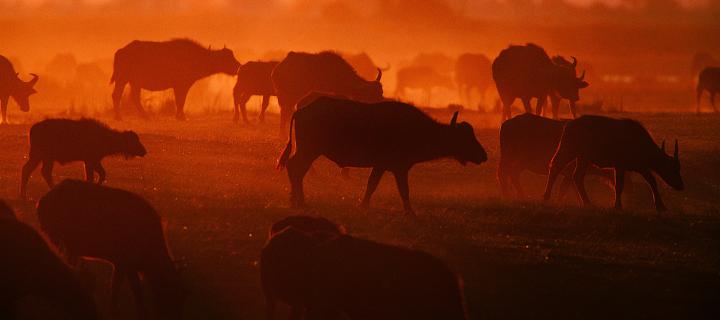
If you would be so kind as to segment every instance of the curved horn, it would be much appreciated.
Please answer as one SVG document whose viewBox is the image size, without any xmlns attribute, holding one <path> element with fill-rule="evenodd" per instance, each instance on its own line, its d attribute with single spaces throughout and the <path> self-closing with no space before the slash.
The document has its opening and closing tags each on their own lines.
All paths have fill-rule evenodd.
<svg viewBox="0 0 720 320">
<path fill-rule="evenodd" d="M 31 87 L 35 85 L 39 78 L 40 77 L 36 74 L 32 73 L 29 74 L 33 77 L 30 81 L 27 82 Z"/>
<path fill-rule="evenodd" d="M 581 75 L 578 79 L 581 81 L 583 81 L 585 77 L 586 71 L 587 70 L 583 70 Z"/>
<path fill-rule="evenodd" d="M 574 68 L 577 67 L 577 63 L 578 63 L 576 58 L 573 56 L 570 57 L 573 59 L 572 67 Z"/>
<path fill-rule="evenodd" d="M 456 126 L 456 123 L 458 115 L 458 111 L 455 111 L 453 114 L 452 118 L 450 122 L 450 126 L 452 127 Z"/>
<path fill-rule="evenodd" d="M 661 151 L 664 153 L 662 154 L 666 154 L 665 144 L 665 140 L 663 140 L 661 146 Z"/>
<path fill-rule="evenodd" d="M 677 161 L 679 158 L 679 148 L 678 141 L 679 140 L 675 139 L 675 144 L 674 157 Z"/>
<path fill-rule="evenodd" d="M 377 82 L 379 82 L 381 80 L 382 76 L 382 69 L 378 68 L 377 67 L 378 72 L 377 76 L 375 80 Z"/>
</svg>

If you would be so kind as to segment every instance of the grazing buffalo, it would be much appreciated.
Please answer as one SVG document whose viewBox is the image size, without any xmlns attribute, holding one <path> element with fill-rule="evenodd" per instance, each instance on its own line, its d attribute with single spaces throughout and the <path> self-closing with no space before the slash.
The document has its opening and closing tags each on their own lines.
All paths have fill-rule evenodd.
<svg viewBox="0 0 720 320">
<path fill-rule="evenodd" d="M 237 73 L 237 80 L 233 89 L 234 107 L 235 105 L 234 118 L 235 123 L 239 121 L 239 116 L 238 107 L 242 113 L 242 116 L 245 123 L 249 123 L 246 113 L 246 105 L 251 96 L 255 95 L 259 95 L 263 97 L 261 110 L 259 116 L 260 122 L 264 121 L 265 112 L 269 104 L 269 100 L 271 96 L 275 95 L 275 91 L 271 77 L 272 72 L 279 62 L 275 61 L 250 61 L 238 68 Z"/>
<path fill-rule="evenodd" d="M 547 175 L 549 165 L 560 141 L 566 121 L 553 120 L 529 113 L 524 113 L 502 123 L 500 131 L 500 160 L 497 174 L 503 195 L 507 197 L 510 193 L 508 182 L 512 184 L 518 197 L 525 197 L 519 178 L 520 174 L 526 170 L 538 174 Z M 608 169 L 602 170 L 592 165 L 587 172 L 606 178 L 611 184 L 614 180 L 613 171 Z M 563 194 L 570 187 L 569 170 L 562 171 L 564 177 L 561 189 Z"/>
<path fill-rule="evenodd" d="M 117 131 L 110 128 L 96 120 L 90 119 L 73 120 L 67 119 L 46 119 L 31 126 L 29 137 L 30 145 L 28 160 L 23 167 L 20 189 L 21 198 L 26 197 L 26 187 L 31 174 L 42 162 L 42 174 L 49 187 L 53 187 L 52 171 L 54 162 L 62 164 L 74 161 L 83 161 L 85 165 L 86 180 L 90 182 L 94 181 L 94 172 L 98 173 L 98 184 L 105 182 L 106 174 L 105 170 L 101 164 L 103 158 L 110 155 L 122 155 L 128 158 L 137 156 L 141 157 L 146 154 L 146 150 L 134 131 Z"/>
<path fill-rule="evenodd" d="M 715 113 L 719 112 L 715 106 L 715 94 L 720 92 L 720 67 L 708 67 L 701 71 L 698 77 L 697 94 L 697 103 L 696 112 L 700 114 L 700 105 L 702 94 L 705 91 L 709 92 L 711 105 Z"/>
<path fill-rule="evenodd" d="M 184 291 L 181 286 L 179 274 L 173 262 L 165 240 L 161 219 L 153 207 L 143 198 L 127 191 L 102 186 L 78 180 L 64 180 L 39 200 L 37 210 L 40 225 L 51 241 L 62 248 L 71 264 L 77 264 L 81 258 L 85 257 L 105 260 L 114 265 L 111 299 L 113 307 L 117 306 L 118 293 L 123 281 L 127 279 L 133 292 L 141 319 L 147 314 L 140 280 L 142 276 L 154 299 L 156 312 L 162 319 L 179 319 L 184 299 Z"/>
<path fill-rule="evenodd" d="M 214 50 L 204 48 L 196 42 L 185 39 L 177 39 L 163 42 L 140 41 L 136 40 L 116 51 L 114 58 L 113 72 L 110 83 L 116 83 L 112 95 L 116 118 L 120 118 L 120 103 L 125 86 L 129 83 L 131 90 L 131 100 L 141 115 L 144 115 L 140 97 L 141 89 L 156 91 L 174 89 L 176 108 L 176 117 L 180 120 L 186 119 L 183 110 L 187 94 L 191 86 L 197 81 L 208 76 L 219 73 L 230 75 L 235 75 L 240 64 L 235 58 L 232 51 L 226 48 Z"/>
<path fill-rule="evenodd" d="M 382 72 L 379 68 L 375 81 L 368 81 L 360 77 L 352 67 L 336 53 L 327 51 L 316 54 L 297 52 L 290 52 L 283 61 L 279 63 L 272 73 L 272 77 L 281 110 L 281 117 L 280 132 L 284 130 L 298 101 L 310 93 L 314 91 L 344 96 L 354 100 L 369 103 L 377 102 L 383 100 L 383 91 L 381 81 Z"/>
<path fill-rule="evenodd" d="M 290 226 L 271 238 L 263 249 L 261 255 L 261 280 L 267 303 L 268 319 L 273 319 L 275 301 L 280 299 L 292 306 L 294 310 L 306 310 L 305 319 L 339 319 L 338 314 L 344 314 L 350 319 L 429 319 L 466 319 L 462 289 L 457 277 L 442 261 L 425 252 L 386 245 L 345 235 L 340 235 L 327 239 L 319 239 Z M 293 319 L 301 319 L 302 313 L 294 312 Z"/>
<path fill-rule="evenodd" d="M 463 164 L 470 162 L 478 164 L 487 161 L 487 154 L 474 135 L 473 127 L 468 122 L 456 123 L 457 111 L 448 125 L 437 122 L 412 105 L 391 101 L 370 104 L 329 97 L 321 97 L 294 113 L 291 123 L 288 143 L 278 162 L 278 169 L 287 166 L 289 179 L 291 184 L 291 201 L 293 206 L 300 207 L 304 206 L 303 178 L 314 160 L 321 156 L 325 156 L 341 167 L 373 167 L 362 203 L 366 208 L 384 172 L 389 171 L 394 174 L 397 185 L 406 213 L 412 213 L 409 197 L 408 172 L 413 165 L 422 162 L 445 157 L 451 157 Z M 292 125 L 294 121 L 295 127 L 297 151 L 292 157 Z"/>
<path fill-rule="evenodd" d="M 568 65 L 554 63 L 542 48 L 534 44 L 528 44 L 524 46 L 511 46 L 503 50 L 493 62 L 492 66 L 493 78 L 503 105 L 503 121 L 511 118 L 511 106 L 516 98 L 520 98 L 527 112 L 531 112 L 530 100 L 537 97 L 537 113 L 541 112 L 549 96 L 558 96 L 569 100 L 574 117 L 575 104 L 579 99 L 579 89 L 587 87 L 588 83 L 584 81 L 584 73 L 578 78 L 575 71 L 577 60 L 573 58 L 573 62 Z M 557 118 L 557 112 L 553 117 Z"/>
<path fill-rule="evenodd" d="M 29 101 L 29 96 L 37 92 L 33 87 L 38 82 L 38 76 L 35 74 L 31 74 L 33 78 L 29 81 L 26 82 L 19 79 L 18 75 L 9 59 L 1 55 L 0 56 L 0 110 L 2 114 L 2 123 L 7 123 L 7 111 L 9 99 L 11 96 L 19 106 L 21 111 L 28 112 L 30 108 Z"/>
<path fill-rule="evenodd" d="M 432 93 L 432 89 L 439 88 L 453 89 L 454 87 L 452 80 L 450 77 L 440 74 L 432 68 L 427 66 L 413 66 L 400 69 L 397 73 L 397 79 L 395 97 L 405 97 L 407 89 L 419 89 L 425 92 L 427 99 L 426 103 L 429 105 L 431 101 Z"/>
<path fill-rule="evenodd" d="M 471 100 L 471 94 L 473 89 L 477 90 L 480 94 L 483 101 L 485 98 L 485 94 L 492 84 L 492 63 L 489 58 L 482 54 L 475 54 L 467 53 L 458 57 L 455 66 L 455 81 L 458 87 L 459 93 L 459 98 L 468 105 L 472 105 Z"/>
<path fill-rule="evenodd" d="M 58 312 L 63 319 L 93 320 L 99 319 L 95 303 L 91 294 L 83 285 L 76 273 L 56 255 L 41 236 L 31 227 L 13 218 L 5 217 L 0 217 L 0 319 L 13 319 L 13 312 L 18 302 L 25 297 L 31 296 L 53 305 L 53 312 Z M 0 200 L 0 207 L 7 206 Z"/>
<path fill-rule="evenodd" d="M 314 217 L 308 216 L 297 215 L 293 216 L 289 216 L 273 224 L 270 229 L 269 236 L 271 237 L 288 227 L 292 227 L 309 234 L 331 234 L 336 235 L 345 234 L 346 230 L 342 227 L 327 219 L 322 217 Z"/>
<path fill-rule="evenodd" d="M 589 205 L 590 201 L 584 187 L 583 180 L 589 166 L 594 165 L 603 168 L 615 168 L 615 208 L 622 208 L 621 197 L 624 185 L 625 171 L 634 171 L 640 173 L 645 179 L 652 190 L 655 206 L 658 211 L 664 211 L 666 208 L 661 199 L 652 171 L 659 175 L 668 185 L 677 190 L 683 190 L 684 184 L 680 172 L 680 166 L 678 144 L 676 139 L 675 144 L 674 156 L 666 155 L 664 140 L 662 147 L 658 147 L 649 133 L 639 122 L 629 119 L 614 119 L 606 117 L 588 115 L 570 121 L 566 124 L 557 150 L 551 162 L 546 188 L 544 196 L 545 201 L 549 200 L 554 183 L 559 173 L 563 171 L 570 162 L 577 161 L 573 177 L 576 188 L 583 204 Z"/>
</svg>

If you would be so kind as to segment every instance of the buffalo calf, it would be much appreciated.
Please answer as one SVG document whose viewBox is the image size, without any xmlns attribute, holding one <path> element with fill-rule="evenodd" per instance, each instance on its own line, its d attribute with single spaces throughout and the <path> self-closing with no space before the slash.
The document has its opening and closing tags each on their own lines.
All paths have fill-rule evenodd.
<svg viewBox="0 0 720 320">
<path fill-rule="evenodd" d="M 113 264 L 114 270 L 111 299 L 113 306 L 116 306 L 119 289 L 124 279 L 128 280 L 134 295 L 141 316 L 146 315 L 146 310 L 141 287 L 140 276 L 145 280 L 154 298 L 157 314 L 163 319 L 179 319 L 184 299 L 184 292 L 181 286 L 179 274 L 175 267 L 166 243 L 160 217 L 147 201 L 135 194 L 126 191 L 77 180 L 64 180 L 39 200 L 37 210 L 40 225 L 51 241 L 62 248 L 71 264 L 77 264 L 82 257 L 102 259 Z"/>
<path fill-rule="evenodd" d="M 98 121 L 91 119 L 72 120 L 68 119 L 48 119 L 37 123 L 32 126 L 29 133 L 30 147 L 28 160 L 23 167 L 20 189 L 20 197 L 24 198 L 26 194 L 26 186 L 33 171 L 42 163 L 42 174 L 50 189 L 54 186 L 52 172 L 54 161 L 63 164 L 75 161 L 84 161 L 87 181 L 94 181 L 94 172 L 98 173 L 98 184 L 105 182 L 106 174 L 105 170 L 101 164 L 103 158 L 110 155 L 122 155 L 128 158 L 137 156 L 141 157 L 146 154 L 146 150 L 136 133 L 132 131 L 117 131 L 110 128 Z"/>
<path fill-rule="evenodd" d="M 33 228 L 12 218 L 4 216 L 0 218 L 0 319 L 12 318 L 13 309 L 16 302 L 27 296 L 33 296 L 54 305 L 58 311 L 69 319 L 88 320 L 98 319 L 97 310 L 93 298 L 72 269 L 61 260 Z M 0 201 L 0 211 L 10 210 L 4 202 Z"/>
<path fill-rule="evenodd" d="M 680 172 L 679 150 L 677 139 L 675 143 L 674 156 L 666 155 L 664 140 L 661 147 L 658 147 L 649 133 L 639 122 L 629 119 L 616 119 L 600 116 L 583 116 L 577 119 L 569 121 L 565 126 L 558 148 L 551 162 L 544 198 L 546 202 L 550 197 L 554 183 L 557 177 L 570 162 L 577 161 L 573 177 L 579 195 L 585 205 L 589 205 L 590 201 L 584 187 L 583 180 L 589 166 L 593 164 L 602 168 L 615 168 L 615 207 L 621 209 L 622 205 L 621 197 L 624 185 L 625 173 L 629 171 L 635 171 L 642 175 L 652 190 L 655 206 L 658 211 L 664 211 L 666 208 L 660 196 L 653 172 L 659 175 L 668 185 L 677 190 L 684 190 L 684 184 Z"/>
<path fill-rule="evenodd" d="M 409 198 L 408 172 L 414 164 L 446 157 L 455 159 L 462 164 L 469 162 L 479 164 L 487 161 L 487 154 L 475 137 L 473 127 L 467 122 L 457 123 L 457 111 L 449 124 L 440 124 L 412 105 L 391 101 L 369 104 L 348 100 L 329 97 L 319 97 L 304 108 L 295 112 L 292 118 L 288 144 L 278 160 L 278 169 L 287 166 L 289 179 L 291 184 L 291 201 L 293 206 L 300 207 L 304 206 L 303 179 L 314 160 L 321 156 L 325 156 L 341 167 L 368 167 L 373 168 L 368 181 L 366 191 L 361 204 L 366 208 L 369 204 L 370 198 L 377 187 L 384 172 L 389 171 L 394 174 L 397 185 L 406 213 L 413 213 Z M 293 122 L 295 127 L 297 151 L 292 157 L 292 126 Z"/>
<path fill-rule="evenodd" d="M 341 235 L 328 239 L 319 239 L 290 226 L 272 237 L 262 251 L 261 260 L 261 275 L 264 292 L 269 303 L 267 319 L 273 319 L 274 300 L 281 297 L 296 310 L 305 306 L 307 311 L 306 318 L 337 319 L 339 314 L 344 314 L 350 319 L 466 319 L 462 290 L 458 279 L 442 261 L 426 253 L 382 244 L 345 235 Z M 294 317 L 298 318 L 302 315 L 295 313 Z"/>
</svg>

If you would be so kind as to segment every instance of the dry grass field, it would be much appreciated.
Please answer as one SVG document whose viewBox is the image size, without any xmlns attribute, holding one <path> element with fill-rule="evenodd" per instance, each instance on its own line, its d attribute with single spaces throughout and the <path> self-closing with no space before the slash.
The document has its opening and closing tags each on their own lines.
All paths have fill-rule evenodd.
<svg viewBox="0 0 720 320">
<path fill-rule="evenodd" d="M 350 180 L 341 177 L 339 168 L 325 158 L 317 161 L 305 180 L 309 214 L 324 216 L 346 226 L 350 233 L 368 239 L 427 251 L 444 260 L 463 280 L 469 314 L 472 319 L 539 318 L 720 319 L 720 115 L 673 114 L 616 114 L 641 120 L 657 140 L 679 138 L 682 170 L 687 190 L 675 192 L 662 183 L 661 192 L 670 211 L 660 214 L 654 211 L 649 190 L 639 176 L 632 175 L 633 187 L 625 191 L 625 211 L 611 210 L 612 190 L 602 182 L 589 177 L 586 182 L 596 208 L 580 208 L 572 196 L 567 203 L 540 203 L 545 177 L 527 173 L 522 177 L 532 198 L 520 201 L 502 200 L 495 177 L 499 153 L 497 116 L 467 112 L 459 117 L 476 125 L 476 136 L 490 154 L 487 164 L 462 166 L 451 159 L 417 165 L 411 172 L 411 197 L 418 216 L 405 216 L 391 175 L 385 176 L 367 212 L 356 207 L 370 170 L 352 168 Z M 288 207 L 289 189 L 286 173 L 275 170 L 275 162 L 287 138 L 276 136 L 277 117 L 270 116 L 267 124 L 234 125 L 229 114 L 199 117 L 183 122 L 161 117 L 152 121 L 130 119 L 120 122 L 107 120 L 112 127 L 137 130 L 149 153 L 144 159 L 107 158 L 104 163 L 109 175 L 107 185 L 130 190 L 147 198 L 157 208 L 167 223 L 167 237 L 175 258 L 181 261 L 183 279 L 190 295 L 183 311 L 187 319 L 262 319 L 264 315 L 257 262 L 271 222 L 299 212 Z M 17 200 L 20 169 L 26 159 L 29 124 L 0 125 L 0 197 L 8 200 L 22 220 L 37 226 L 34 204 L 48 189 L 37 170 L 31 179 L 28 202 Z M 134 305 L 128 288 L 124 288 L 120 314 L 111 314 L 108 309 L 109 267 L 91 263 L 88 267 L 96 277 L 96 295 L 105 319 L 135 319 Z M 81 163 L 55 167 L 56 180 L 84 177 Z M 449 121 L 450 113 L 437 113 L 438 120 Z"/>
</svg>

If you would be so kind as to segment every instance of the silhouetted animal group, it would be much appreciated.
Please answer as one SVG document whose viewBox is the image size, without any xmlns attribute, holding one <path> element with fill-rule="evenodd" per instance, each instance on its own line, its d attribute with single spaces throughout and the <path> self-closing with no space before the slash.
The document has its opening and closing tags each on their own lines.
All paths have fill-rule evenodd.
<svg viewBox="0 0 720 320">
<path fill-rule="evenodd" d="M 239 120 L 238 105 L 246 122 L 245 105 L 250 95 L 279 96 L 282 126 L 289 121 L 288 142 L 278 161 L 278 168 L 287 168 L 291 189 L 291 205 L 305 207 L 303 179 L 314 160 L 323 155 L 341 167 L 372 167 L 361 204 L 366 208 L 385 171 L 393 173 L 406 213 L 413 214 L 409 193 L 408 172 L 415 164 L 441 158 L 452 158 L 463 164 L 481 164 L 489 158 L 468 122 L 458 122 L 458 111 L 447 124 L 438 122 L 412 105 L 383 98 L 380 68 L 375 80 L 362 79 L 342 57 L 329 51 L 316 54 L 290 52 L 282 62 L 250 63 L 240 66 L 229 49 L 207 50 L 188 40 L 175 40 L 163 43 L 135 41 L 116 52 L 113 99 L 117 113 L 123 87 L 129 83 L 134 103 L 140 110 L 139 89 L 159 90 L 171 87 L 175 90 L 178 118 L 183 119 L 183 100 L 193 82 L 214 72 L 237 73 L 235 121 Z M 73 270 L 86 258 L 104 259 L 114 266 L 110 303 L 116 307 L 119 287 L 125 281 L 130 284 L 141 319 L 153 314 L 162 319 L 179 319 L 186 294 L 164 237 L 160 216 L 145 199 L 127 191 L 101 186 L 107 175 L 100 161 L 107 156 L 143 157 L 147 152 L 135 131 L 116 131 L 95 120 L 48 119 L 31 126 L 29 159 L 22 169 L 20 196 L 24 198 L 31 173 L 42 163 L 42 174 L 51 190 L 38 201 L 37 212 L 42 231 L 64 259 L 59 258 L 34 230 L 16 219 L 11 209 L 0 201 L 0 316 L 11 314 L 14 301 L 29 294 L 55 303 L 73 319 L 96 319 L 98 314 L 91 295 Z M 441 261 L 427 253 L 385 245 L 354 237 L 332 222 L 319 217 L 291 216 L 270 226 L 269 241 L 260 253 L 262 286 L 266 297 L 268 318 L 272 318 L 277 300 L 292 306 L 291 318 L 356 319 L 466 319 L 462 290 L 456 275 Z M 524 195 L 517 175 L 526 170 L 548 175 L 544 200 L 549 200 L 558 175 L 573 183 L 584 205 L 591 203 L 582 183 L 587 172 L 603 176 L 615 183 L 615 207 L 620 209 L 626 171 L 639 172 L 652 189 L 656 210 L 665 210 L 653 172 L 678 191 L 683 189 L 677 139 L 672 156 L 666 153 L 664 141 L 660 147 L 638 121 L 586 115 L 566 122 L 532 115 L 528 100 L 538 98 L 538 114 L 546 98 L 570 100 L 572 106 L 587 83 L 575 74 L 576 58 L 572 63 L 560 57 L 550 59 L 541 47 L 530 45 L 508 47 L 492 64 L 494 78 L 505 106 L 503 118 L 510 118 L 509 106 L 516 97 L 523 100 L 527 113 L 505 121 L 500 130 L 500 156 L 498 178 L 504 195 L 509 195 L 509 181 L 520 196 Z M 87 181 L 66 180 L 55 186 L 52 179 L 53 162 L 65 163 L 84 161 Z M 0 88 L 26 105 L 33 83 L 5 77 Z M 150 291 L 154 307 L 147 308 L 142 287 Z M 702 81 L 703 90 L 718 90 Z"/>
</svg>

